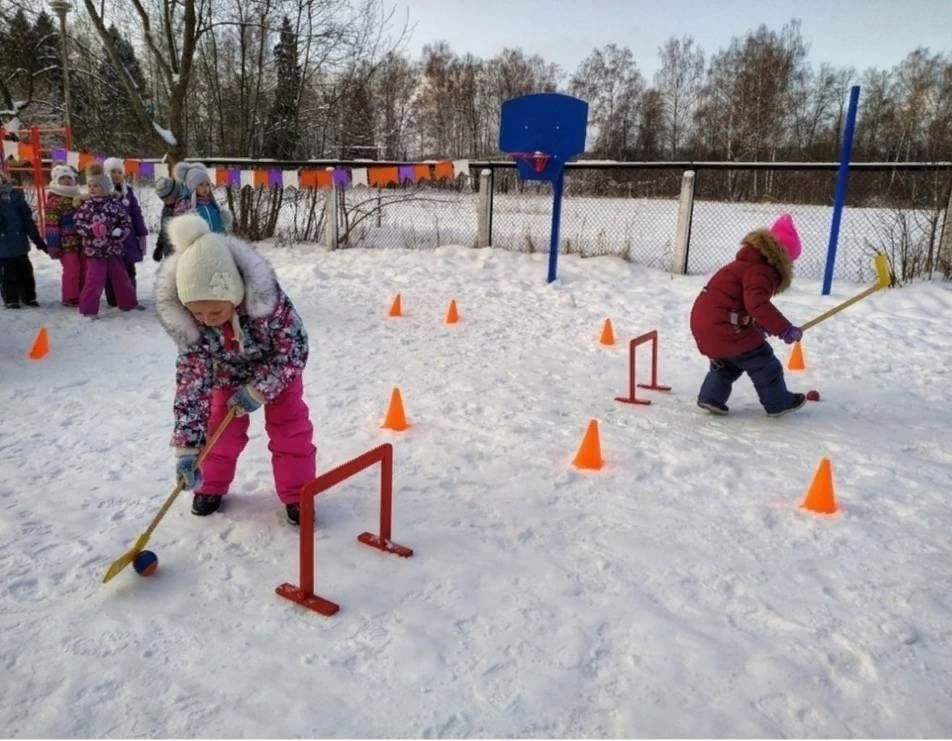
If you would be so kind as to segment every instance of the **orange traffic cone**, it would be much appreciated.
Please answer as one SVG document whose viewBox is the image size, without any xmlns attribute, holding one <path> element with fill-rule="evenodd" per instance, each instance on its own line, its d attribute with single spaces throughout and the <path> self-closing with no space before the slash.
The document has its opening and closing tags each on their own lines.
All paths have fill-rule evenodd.
<svg viewBox="0 0 952 741">
<path fill-rule="evenodd" d="M 47 329 L 44 325 L 39 330 L 27 355 L 31 360 L 42 360 L 49 352 L 49 338 Z"/>
<path fill-rule="evenodd" d="M 604 345 L 615 345 L 615 338 L 613 330 L 613 326 L 610 318 L 606 318 L 600 338 L 600 343 Z"/>
<path fill-rule="evenodd" d="M 382 428 L 398 431 L 404 431 L 410 427 L 405 415 L 401 393 L 398 387 L 394 387 L 384 423 L 382 424 Z"/>
<path fill-rule="evenodd" d="M 455 299 L 450 302 L 448 309 L 445 319 L 445 324 L 454 324 L 458 322 L 459 318 L 457 306 Z"/>
<path fill-rule="evenodd" d="M 788 370 L 805 370 L 805 364 L 800 341 L 795 342 L 795 343 L 788 361 Z"/>
<path fill-rule="evenodd" d="M 602 468 L 604 462 L 601 454 L 599 429 L 597 420 L 592 419 L 589 424 L 582 442 L 579 448 L 573 463 L 577 468 L 586 469 L 597 470 Z"/>
<path fill-rule="evenodd" d="M 826 457 L 822 457 L 801 507 L 819 514 L 835 514 L 838 510 L 835 499 L 830 460 Z"/>
<path fill-rule="evenodd" d="M 401 295 L 397 294 L 394 299 L 390 308 L 389 313 L 389 317 L 398 317 L 402 316 L 402 308 Z"/>
</svg>

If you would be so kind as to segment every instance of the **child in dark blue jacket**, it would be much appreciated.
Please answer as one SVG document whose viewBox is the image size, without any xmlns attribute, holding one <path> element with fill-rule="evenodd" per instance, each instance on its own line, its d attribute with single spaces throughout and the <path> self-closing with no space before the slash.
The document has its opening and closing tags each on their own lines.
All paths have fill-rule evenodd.
<svg viewBox="0 0 952 741">
<path fill-rule="evenodd" d="M 48 249 L 41 236 L 22 192 L 13 186 L 4 172 L 0 170 L 0 292 L 6 309 L 20 309 L 21 303 L 33 307 L 38 306 L 33 269 L 29 257 L 29 240 L 44 252 Z"/>
</svg>

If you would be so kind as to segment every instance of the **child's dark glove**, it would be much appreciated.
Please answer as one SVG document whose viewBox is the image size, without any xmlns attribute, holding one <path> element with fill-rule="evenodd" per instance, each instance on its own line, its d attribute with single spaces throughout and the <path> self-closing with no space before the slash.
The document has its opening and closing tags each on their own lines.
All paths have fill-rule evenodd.
<svg viewBox="0 0 952 741">
<path fill-rule="evenodd" d="M 192 448 L 176 448 L 176 477 L 184 482 L 183 487 L 184 490 L 192 490 L 201 483 L 202 479 L 201 473 L 198 467 L 197 462 L 198 455 L 196 450 Z"/>
<path fill-rule="evenodd" d="M 803 335 L 802 330 L 798 327 L 791 325 L 779 337 L 787 344 L 791 344 L 800 341 Z"/>
<path fill-rule="evenodd" d="M 229 400 L 227 404 L 228 408 L 236 410 L 236 416 L 241 416 L 252 413 L 264 403 L 265 399 L 260 393 L 250 385 L 246 385 L 237 391 Z"/>
</svg>

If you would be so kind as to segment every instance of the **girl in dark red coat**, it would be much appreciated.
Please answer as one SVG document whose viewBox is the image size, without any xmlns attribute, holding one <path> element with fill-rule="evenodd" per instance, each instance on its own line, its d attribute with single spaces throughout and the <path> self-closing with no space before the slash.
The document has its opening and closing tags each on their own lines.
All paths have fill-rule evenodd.
<svg viewBox="0 0 952 741">
<path fill-rule="evenodd" d="M 691 312 L 691 329 L 700 352 L 710 359 L 710 369 L 702 384 L 697 400 L 698 406 L 714 414 L 725 415 L 729 411 L 726 404 L 734 382 L 745 372 L 750 376 L 763 406 L 769 416 L 779 416 L 804 406 L 804 394 L 789 392 L 785 384 L 782 365 L 765 339 L 766 334 L 778 336 L 789 345 L 802 337 L 802 331 L 791 323 L 771 302 L 771 297 L 789 288 L 793 275 L 793 262 L 801 253 L 800 240 L 790 215 L 782 214 L 770 228 L 753 231 L 745 237 L 734 261 L 719 270 L 697 297 Z"/>
</svg>

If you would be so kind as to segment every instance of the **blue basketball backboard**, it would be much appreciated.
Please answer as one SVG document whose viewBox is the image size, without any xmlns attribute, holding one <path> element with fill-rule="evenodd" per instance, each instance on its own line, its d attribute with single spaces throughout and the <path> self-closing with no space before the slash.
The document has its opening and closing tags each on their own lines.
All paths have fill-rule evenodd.
<svg viewBox="0 0 952 741">
<path fill-rule="evenodd" d="M 518 169 L 523 179 L 554 180 L 561 172 L 569 158 L 584 151 L 587 125 L 588 105 L 585 101 L 566 95 L 555 93 L 528 94 L 502 103 L 499 145 L 500 150 L 515 155 Z M 536 151 L 549 157 L 540 171 L 531 157 Z"/>
</svg>

